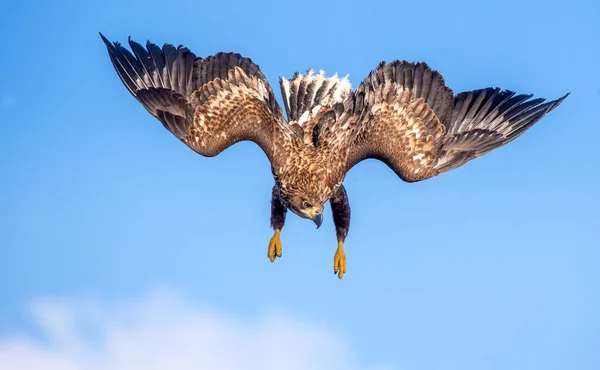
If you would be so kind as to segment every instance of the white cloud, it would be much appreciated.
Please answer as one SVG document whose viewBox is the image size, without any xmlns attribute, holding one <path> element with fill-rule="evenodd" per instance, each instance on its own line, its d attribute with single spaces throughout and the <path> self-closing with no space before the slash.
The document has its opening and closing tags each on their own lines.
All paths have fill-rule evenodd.
<svg viewBox="0 0 600 370">
<path fill-rule="evenodd" d="M 307 322 L 276 313 L 261 317 L 241 318 L 196 306 L 173 293 L 160 291 L 133 302 L 111 306 L 91 302 L 38 300 L 32 304 L 32 316 L 44 335 L 42 339 L 19 333 L 0 339 L 0 369 L 23 370 L 114 370 L 157 369 L 279 370 L 358 369 L 357 361 L 342 335 L 323 325 Z"/>
</svg>

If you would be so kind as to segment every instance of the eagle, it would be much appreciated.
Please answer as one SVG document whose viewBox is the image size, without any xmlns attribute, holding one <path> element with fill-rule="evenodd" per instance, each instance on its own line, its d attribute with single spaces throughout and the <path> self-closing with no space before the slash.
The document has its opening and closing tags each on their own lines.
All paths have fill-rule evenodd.
<svg viewBox="0 0 600 370">
<path fill-rule="evenodd" d="M 551 101 L 498 88 L 486 88 L 454 94 L 445 84 L 443 76 L 423 62 L 416 63 L 404 61 L 382 62 L 353 90 L 348 77 L 326 76 L 323 71 L 316 73 L 310 68 L 306 74 L 296 72 L 291 79 L 280 78 L 279 82 L 287 120 L 265 76 L 253 61 L 236 53 L 222 52 L 202 58 L 197 56 L 186 47 L 164 44 L 161 48 L 148 41 L 145 48 L 129 38 L 130 51 L 117 42 L 112 43 L 101 34 L 116 72 L 127 89 L 148 112 L 162 123 L 165 128 L 195 152 L 206 157 L 215 156 L 239 141 L 251 141 L 258 145 L 270 161 L 274 182 L 271 199 L 271 226 L 275 230 L 266 251 L 271 262 L 282 255 L 281 233 L 288 210 L 321 226 L 325 202 L 330 202 L 338 242 L 333 265 L 334 272 L 341 279 L 346 272 L 346 257 L 344 243 L 348 233 L 351 215 L 348 197 L 343 183 L 346 173 L 359 162 L 371 158 L 381 160 L 406 182 L 417 182 L 445 173 L 512 141 L 529 129 L 564 100 L 568 94 Z"/>
</svg>

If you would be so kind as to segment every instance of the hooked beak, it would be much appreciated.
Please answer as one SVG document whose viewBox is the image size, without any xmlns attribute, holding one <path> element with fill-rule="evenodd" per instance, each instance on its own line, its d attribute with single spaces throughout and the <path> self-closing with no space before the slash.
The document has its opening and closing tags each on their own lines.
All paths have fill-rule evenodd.
<svg viewBox="0 0 600 370">
<path fill-rule="evenodd" d="M 310 219 L 316 224 L 317 228 L 318 229 L 321 225 L 323 221 L 323 215 L 324 214 L 320 213 L 316 215 Z"/>
</svg>

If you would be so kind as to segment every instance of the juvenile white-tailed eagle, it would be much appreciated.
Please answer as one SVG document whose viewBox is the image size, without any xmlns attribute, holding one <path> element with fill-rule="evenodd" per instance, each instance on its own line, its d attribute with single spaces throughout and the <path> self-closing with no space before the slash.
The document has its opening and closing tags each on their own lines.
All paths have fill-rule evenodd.
<svg viewBox="0 0 600 370">
<path fill-rule="evenodd" d="M 316 74 L 310 69 L 305 76 L 297 72 L 291 80 L 280 78 L 280 85 L 287 116 L 287 122 L 269 84 L 257 65 L 236 53 L 220 53 L 204 58 L 198 57 L 185 47 L 166 44 L 161 48 L 149 42 L 146 47 L 129 40 L 132 53 L 118 43 L 111 43 L 101 34 L 117 73 L 131 94 L 174 135 L 192 149 L 203 156 L 215 156 L 231 145 L 244 140 L 253 141 L 261 147 L 270 161 L 275 182 L 272 192 L 271 221 L 274 232 L 268 247 L 268 257 L 272 262 L 281 255 L 280 231 L 284 225 L 287 209 L 321 226 L 325 201 L 330 201 L 339 245 L 334 257 L 334 271 L 341 279 L 346 270 L 346 259 L 343 247 L 350 223 L 350 209 L 346 192 L 342 184 L 347 171 L 360 161 L 370 158 L 382 160 L 402 179 L 409 182 L 421 181 L 456 168 L 515 139 L 561 103 L 567 95 L 549 102 L 497 88 L 486 88 L 453 95 L 440 74 L 424 63 L 410 63 L 405 61 L 381 62 L 353 92 L 347 78 L 325 77 L 322 71 Z"/>
</svg>

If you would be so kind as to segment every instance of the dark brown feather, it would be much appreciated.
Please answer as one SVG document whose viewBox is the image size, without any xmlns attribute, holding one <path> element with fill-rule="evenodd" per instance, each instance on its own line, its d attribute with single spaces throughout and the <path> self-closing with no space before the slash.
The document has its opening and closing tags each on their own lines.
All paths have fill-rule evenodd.
<svg viewBox="0 0 600 370">
<path fill-rule="evenodd" d="M 249 140 L 256 142 L 271 159 L 273 152 L 273 140 L 276 132 L 287 131 L 285 127 L 278 131 L 275 126 L 283 123 L 282 112 L 266 79 L 256 64 L 236 53 L 219 53 L 204 59 L 197 57 L 185 47 L 174 47 L 166 43 L 162 49 L 148 41 L 146 48 L 130 39 L 129 43 L 133 54 L 117 43 L 111 43 L 101 35 L 117 73 L 132 95 L 154 116 L 159 119 L 168 130 L 198 153 L 207 156 L 214 156 L 238 141 Z"/>
<path fill-rule="evenodd" d="M 529 100 L 533 95 L 515 95 L 513 91 L 488 88 L 458 94 L 455 98 L 453 112 L 447 126 L 448 132 L 444 138 L 435 168 L 442 173 L 458 167 L 475 158 L 483 155 L 510 142 L 528 130 L 546 114 L 558 106 L 568 95 L 543 104 L 544 100 L 540 98 Z"/>
<path fill-rule="evenodd" d="M 461 93 L 453 97 L 450 89 L 445 86 L 442 76 L 424 63 L 412 63 L 396 61 L 388 64 L 381 63 L 361 84 L 357 90 L 344 104 L 344 114 L 336 114 L 336 129 L 323 131 L 347 137 L 351 144 L 347 165 L 348 169 L 360 161 L 369 158 L 375 158 L 384 161 L 405 181 L 419 181 L 453 169 L 473 159 L 510 142 L 530 128 L 546 114 L 560 104 L 568 94 L 556 100 L 543 104 L 544 99 L 530 99 L 533 95 L 516 95 L 511 91 L 490 88 Z M 345 125 L 352 129 L 343 131 Z"/>
</svg>

